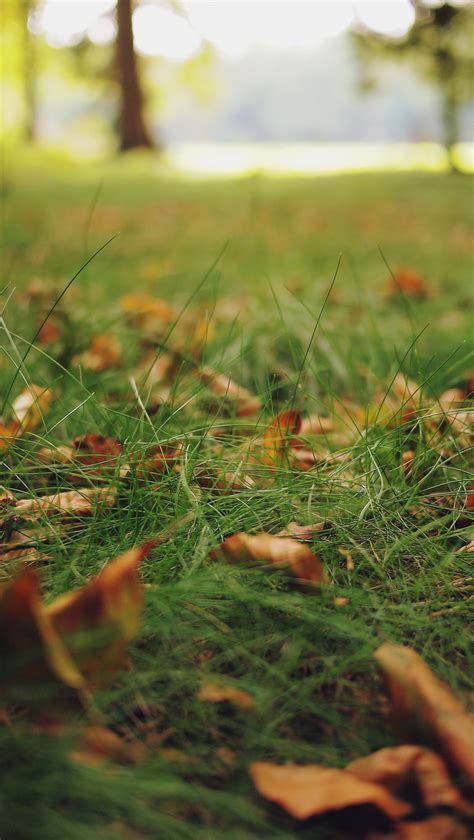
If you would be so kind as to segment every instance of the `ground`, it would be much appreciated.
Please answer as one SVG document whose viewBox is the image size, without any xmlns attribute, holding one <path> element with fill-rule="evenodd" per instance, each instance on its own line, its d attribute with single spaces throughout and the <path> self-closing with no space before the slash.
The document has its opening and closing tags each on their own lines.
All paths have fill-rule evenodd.
<svg viewBox="0 0 474 840">
<path fill-rule="evenodd" d="M 447 389 L 460 388 L 468 395 L 473 204 L 470 179 L 437 174 L 358 175 L 288 180 L 254 176 L 233 181 L 190 181 L 168 176 L 143 158 L 102 168 L 30 161 L 14 168 L 4 187 L 4 255 L 1 379 L 6 425 L 14 398 L 31 382 L 53 393 L 41 419 L 3 448 L 0 484 L 19 500 L 82 487 L 111 487 L 113 504 L 98 504 L 88 517 L 45 516 L 29 535 L 46 600 L 82 585 L 118 554 L 172 526 L 171 537 L 140 563 L 146 602 L 142 625 L 130 649 L 130 663 L 93 701 L 102 721 L 123 737 L 147 743 L 147 756 L 135 766 L 94 765 L 69 758 L 75 734 L 63 727 L 54 735 L 31 727 L 21 709 L 0 734 L 4 759 L 2 838 L 196 838 L 333 837 L 331 820 L 298 823 L 258 797 L 249 778 L 248 763 L 258 760 L 308 762 L 337 766 L 398 740 L 387 718 L 387 703 L 372 653 L 384 639 L 412 646 L 464 700 L 468 693 L 468 554 L 458 552 L 471 538 L 464 511 L 469 482 L 464 428 L 457 437 L 437 400 Z M 324 523 L 308 543 L 325 567 L 327 580 L 313 594 L 295 588 L 290 578 L 259 564 L 231 565 L 208 554 L 234 532 L 278 532 L 295 520 L 302 525 Z M 261 455 L 263 430 L 285 409 L 334 419 L 335 430 L 311 440 L 316 456 L 308 469 L 298 469 L 291 440 L 277 453 Z M 74 469 L 38 453 L 87 434 L 107 435 L 122 444 L 109 469 L 81 461 Z M 216 678 L 251 695 L 253 709 L 198 699 L 199 687 Z M 218 374 L 232 377 L 262 402 L 250 418 L 230 394 L 215 392 Z M 13 381 L 18 362 L 69 280 L 96 249 L 119 231 L 119 235 L 88 265 L 59 302 L 46 323 Z M 149 470 L 136 467 L 147 447 L 171 440 L 179 443 L 179 454 Z M 143 317 L 143 302 L 123 302 L 132 293 L 160 298 L 175 308 Z M 17 559 L 9 554 L 0 566 L 1 583 L 9 582 Z M 399 293 L 408 269 L 419 278 Z M 114 336 L 98 349 L 94 336 Z M 397 399 L 392 382 L 406 388 Z M 169 367 L 156 372 L 156 357 Z"/>
</svg>

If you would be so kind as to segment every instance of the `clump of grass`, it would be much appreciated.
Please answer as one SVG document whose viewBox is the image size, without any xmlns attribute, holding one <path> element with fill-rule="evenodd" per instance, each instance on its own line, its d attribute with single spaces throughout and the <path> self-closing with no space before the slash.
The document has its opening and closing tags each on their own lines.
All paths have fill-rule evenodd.
<svg viewBox="0 0 474 840">
<path fill-rule="evenodd" d="M 131 651 L 131 667 L 95 699 L 107 726 L 154 745 L 140 767 L 87 767 L 70 759 L 71 734 L 34 734 L 21 716 L 0 730 L 5 777 L 1 793 L 2 833 L 8 838 L 110 837 L 211 838 L 316 837 L 332 836 L 326 823 L 299 825 L 257 799 L 248 774 L 248 763 L 261 759 L 344 765 L 351 759 L 393 742 L 381 685 L 371 658 L 374 649 L 384 639 L 412 645 L 461 696 L 468 691 L 468 555 L 455 553 L 468 540 L 466 528 L 459 529 L 459 510 L 468 485 L 468 453 L 443 430 L 450 455 L 441 457 L 442 437 L 434 445 L 419 417 L 392 426 L 383 419 L 384 396 L 398 371 L 413 377 L 427 398 L 458 382 L 470 364 L 458 336 L 424 328 L 429 310 L 437 317 L 438 300 L 405 307 L 380 299 L 370 303 L 344 263 L 335 288 L 343 302 L 329 300 L 321 318 L 321 306 L 329 284 L 327 252 L 320 267 L 307 242 L 298 270 L 308 274 L 299 291 L 283 291 L 292 269 L 287 262 L 269 291 L 264 282 L 269 253 L 266 223 L 278 232 L 283 186 L 258 180 L 246 185 L 214 185 L 205 201 L 194 184 L 184 199 L 182 185 L 160 184 L 172 216 L 181 200 L 184 214 L 202 208 L 197 227 L 206 253 L 215 246 L 215 224 L 236 194 L 242 208 L 253 206 L 258 232 L 240 215 L 244 235 L 202 285 L 189 260 L 202 261 L 196 232 L 182 238 L 183 281 L 172 297 L 173 281 L 164 279 L 162 292 L 184 311 L 155 347 L 156 356 L 175 348 L 188 299 L 194 312 L 229 310 L 203 345 L 199 361 L 233 376 L 262 399 L 262 409 L 248 435 L 227 399 L 218 400 L 195 376 L 184 345 L 167 401 L 153 403 L 153 386 L 133 374 L 142 354 L 140 330 L 127 326 L 116 301 L 115 282 L 125 290 L 141 260 L 154 255 L 150 230 L 133 231 L 133 210 L 152 198 L 148 184 L 137 184 L 126 202 L 118 184 L 110 188 L 130 222 L 126 271 L 114 248 L 87 269 L 85 287 L 77 287 L 75 299 L 60 302 L 76 347 L 61 357 L 27 338 L 35 334 L 36 314 L 19 289 L 9 301 L 2 328 L 4 353 L 0 373 L 4 395 L 34 381 L 52 388 L 56 398 L 41 427 L 2 452 L 0 484 L 19 496 L 38 496 L 80 486 L 110 486 L 117 493 L 112 507 L 97 507 L 91 517 L 63 522 L 44 516 L 39 534 L 44 592 L 48 599 L 83 583 L 111 558 L 192 510 L 194 520 L 142 563 L 146 600 L 142 631 Z M 350 453 L 351 464 L 335 459 L 303 473 L 282 462 L 271 479 L 225 495 L 198 486 L 194 477 L 200 468 L 218 474 L 230 463 L 238 468 L 244 450 L 276 412 L 293 405 L 309 414 L 325 412 L 343 418 L 348 401 L 364 407 L 357 421 L 347 419 L 345 441 L 324 440 L 330 454 Z M 235 531 L 279 530 L 295 519 L 305 524 L 322 518 L 327 527 L 314 534 L 312 548 L 325 565 L 331 582 L 311 598 L 293 590 L 285 577 L 261 568 L 233 567 L 210 561 L 209 550 Z M 95 431 L 122 441 L 122 454 L 112 468 L 98 477 L 87 465 L 76 465 L 73 481 L 70 465 L 45 465 L 38 449 L 69 444 L 74 437 Z M 114 331 L 124 349 L 123 365 L 98 374 L 77 367 L 71 358 L 87 346 L 90 334 Z M 221 675 L 255 696 L 255 712 L 198 701 L 196 694 L 205 675 Z M 148 476 L 133 468 L 123 478 L 119 467 L 137 462 L 147 446 L 178 439 L 184 447 L 179 469 Z M 314 183 L 285 188 L 285 218 L 313 213 Z M 368 207 L 380 208 L 381 187 L 369 178 L 357 184 Z M 356 250 L 352 261 L 360 277 L 375 277 L 374 263 Z M 416 200 L 424 208 L 430 203 L 435 181 L 418 178 Z M 354 218 L 356 188 L 337 223 L 340 235 Z M 12 218 L 32 199 L 27 185 L 12 197 Z M 441 493 L 460 500 L 460 506 L 439 511 L 429 497 Z M 261 286 L 235 291 L 235 277 L 250 271 Z M 446 288 L 446 311 L 455 312 L 464 293 Z M 400 208 L 404 199 L 401 180 L 392 180 L 392 204 Z M 414 252 L 408 230 L 400 240 L 400 259 Z M 403 469 L 402 452 L 415 451 L 411 473 Z M 79 207 L 80 184 L 73 182 L 71 202 Z M 23 222 L 28 252 L 38 246 Z M 15 253 L 21 236 L 10 229 L 10 248 Z M 49 270 L 60 270 L 60 257 L 51 254 Z M 51 204 L 58 209 L 64 199 L 52 189 Z M 313 287 L 309 269 L 325 279 Z M 5 581 L 13 571 L 9 563 L 0 571 Z M 58 242 L 64 234 L 48 220 Z M 350 569 L 341 548 L 352 555 Z M 260 204 L 248 204 L 258 191 Z"/>
</svg>

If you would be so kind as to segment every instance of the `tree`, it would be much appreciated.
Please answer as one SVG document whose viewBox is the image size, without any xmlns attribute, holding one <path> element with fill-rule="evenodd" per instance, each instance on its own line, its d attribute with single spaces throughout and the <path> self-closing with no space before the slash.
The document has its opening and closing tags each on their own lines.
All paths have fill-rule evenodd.
<svg viewBox="0 0 474 840">
<path fill-rule="evenodd" d="M 454 147 L 459 138 L 459 113 L 461 104 L 472 97 L 472 46 L 474 30 L 474 9 L 470 5 L 452 5 L 447 2 L 432 9 L 421 0 L 412 0 L 416 11 L 416 19 L 410 30 L 403 38 L 395 39 L 379 35 L 360 29 L 353 34 L 360 57 L 367 67 L 377 58 L 410 60 L 415 70 L 436 86 L 440 94 L 443 128 L 443 140 L 452 172 L 458 170 L 454 152 Z"/>
<path fill-rule="evenodd" d="M 117 0 L 116 12 L 117 22 L 117 39 L 116 43 L 117 57 L 117 62 L 120 84 L 120 111 L 119 118 L 120 140 L 120 147 L 122 151 L 140 147 L 153 147 L 153 142 L 146 125 L 143 112 L 144 98 L 141 86 L 133 40 L 132 15 L 132 0 Z"/>
</svg>

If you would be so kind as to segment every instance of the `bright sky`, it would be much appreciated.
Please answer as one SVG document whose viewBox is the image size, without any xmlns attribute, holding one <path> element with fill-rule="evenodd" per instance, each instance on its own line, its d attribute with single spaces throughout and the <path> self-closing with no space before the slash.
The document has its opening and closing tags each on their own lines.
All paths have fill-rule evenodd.
<svg viewBox="0 0 474 840">
<path fill-rule="evenodd" d="M 410 0 L 361 0 L 357 2 L 342 0 L 213 0 L 182 0 L 182 14 L 177 14 L 165 0 L 147 0 L 136 8 L 133 17 L 135 45 L 137 52 L 146 55 L 157 55 L 176 62 L 182 62 L 196 54 L 205 38 L 223 54 L 229 57 L 237 57 L 251 47 L 264 46 L 283 49 L 293 47 L 314 49 L 325 40 L 346 31 L 356 19 L 375 32 L 397 36 L 405 34 L 413 23 L 415 15 Z M 33 31 L 43 34 L 52 47 L 71 46 L 86 37 L 98 45 L 111 42 L 115 36 L 115 24 L 109 13 L 115 4 L 115 0 L 44 0 L 31 25 Z M 439 5 L 439 0 L 432 0 L 432 5 Z"/>
</svg>

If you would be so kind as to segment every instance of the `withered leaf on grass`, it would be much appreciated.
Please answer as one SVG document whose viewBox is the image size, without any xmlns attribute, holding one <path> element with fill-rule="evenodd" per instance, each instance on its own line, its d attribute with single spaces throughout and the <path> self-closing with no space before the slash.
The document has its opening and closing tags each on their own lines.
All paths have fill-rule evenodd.
<svg viewBox="0 0 474 840">
<path fill-rule="evenodd" d="M 458 789 L 454 786 L 443 759 L 432 751 L 421 746 L 409 744 L 385 748 L 374 753 L 351 762 L 345 769 L 363 780 L 380 784 L 395 793 L 406 789 L 415 782 L 417 789 L 417 796 L 425 807 L 429 809 L 444 807 L 467 813 L 470 809 Z"/>
<path fill-rule="evenodd" d="M 312 765 L 307 766 L 291 764 L 281 766 L 265 762 L 256 762 L 250 765 L 250 770 L 254 784 L 261 795 L 270 800 L 277 803 L 297 819 L 303 820 L 316 815 L 359 805 L 373 805 L 390 819 L 395 821 L 404 817 L 412 810 L 410 805 L 400 800 L 381 785 L 361 779 L 346 770 L 335 769 Z"/>
<path fill-rule="evenodd" d="M 2 664 L 0 684 L 1 694 L 9 703 L 33 705 L 48 703 L 54 699 L 71 700 L 85 684 L 83 676 L 70 656 L 44 607 L 41 597 L 38 573 L 34 570 L 25 570 L 0 592 L 0 648 L 2 652 Z"/>
<path fill-rule="evenodd" d="M 3 588 L 0 595 L 0 647 L 2 651 L 2 675 L 0 686 L 7 700 L 33 709 L 60 699 L 78 700 L 78 691 L 106 682 L 112 672 L 123 664 L 125 647 L 137 631 L 140 617 L 142 598 L 137 572 L 137 565 L 154 544 L 148 543 L 120 555 L 82 589 L 66 593 L 47 606 L 42 602 L 37 572 L 32 570 L 25 571 Z M 60 709 L 50 708 L 49 714 L 61 713 Z"/>
<path fill-rule="evenodd" d="M 255 702 L 253 697 L 247 692 L 232 685 L 215 682 L 211 682 L 205 681 L 197 693 L 197 699 L 206 702 L 216 703 L 229 702 L 245 711 L 252 711 L 255 707 Z"/>
<path fill-rule="evenodd" d="M 146 747 L 141 741 L 137 740 L 131 742 L 125 740 L 113 731 L 104 726 L 94 725 L 86 728 L 70 756 L 74 760 L 80 763 L 93 766 L 108 760 L 125 765 L 139 765 L 145 757 Z"/>
<path fill-rule="evenodd" d="M 471 840 L 471 836 L 467 828 L 450 815 L 444 814 L 437 814 L 426 819 L 413 821 L 401 821 L 394 828 L 393 832 L 380 834 L 381 833 L 371 833 L 367 836 L 367 840 Z"/>
<path fill-rule="evenodd" d="M 96 372 L 101 372 L 120 364 L 122 360 L 122 353 L 120 344 L 115 336 L 108 334 L 100 334 L 92 337 L 89 348 L 79 355 L 73 358 L 73 362 L 80 365 L 89 370 Z"/>
<path fill-rule="evenodd" d="M 300 412 L 293 410 L 287 410 L 279 413 L 271 423 L 265 429 L 263 437 L 264 441 L 265 459 L 268 463 L 274 463 L 282 458 L 287 447 L 291 444 L 293 436 L 298 434 L 301 428 L 302 421 Z"/>
<path fill-rule="evenodd" d="M 391 297 L 402 294 L 417 298 L 425 298 L 429 295 L 429 290 L 427 282 L 423 275 L 413 269 L 407 268 L 400 268 L 393 273 L 390 277 L 387 284 L 386 291 L 387 295 Z"/>
<path fill-rule="evenodd" d="M 261 402 L 260 398 L 253 394 L 245 388 L 228 377 L 219 373 L 212 368 L 208 367 L 203 367 L 198 370 L 196 375 L 215 395 L 232 403 L 234 403 L 237 416 L 244 417 L 257 413 L 261 408 Z"/>
<path fill-rule="evenodd" d="M 26 432 L 34 430 L 41 422 L 44 414 L 49 409 L 53 395 L 51 390 L 35 384 L 31 384 L 14 399 L 12 406 L 13 419 L 7 423 L 0 422 L 0 447 L 9 445 Z"/>
<path fill-rule="evenodd" d="M 14 418 L 14 422 L 17 426 L 17 430 L 22 432 L 29 431 L 35 428 L 40 424 L 43 414 L 47 411 L 51 404 L 53 395 L 51 390 L 38 385 L 30 384 L 14 401 L 12 407 Z"/>
<path fill-rule="evenodd" d="M 418 654 L 411 648 L 384 643 L 376 650 L 374 655 L 385 679 L 391 698 L 394 716 L 401 729 L 411 735 L 435 741 L 440 751 L 465 778 L 474 781 L 474 721 L 466 712 L 460 702 L 444 684 L 440 682 Z"/>
<path fill-rule="evenodd" d="M 214 560 L 223 559 L 232 563 L 245 563 L 258 562 L 272 564 L 288 571 L 300 580 L 314 584 L 324 582 L 325 578 L 324 568 L 319 560 L 308 547 L 296 539 L 274 536 L 264 532 L 253 535 L 239 532 L 226 539 L 219 548 L 211 551 L 209 556 Z"/>
<path fill-rule="evenodd" d="M 324 521 L 319 521 L 315 523 L 306 525 L 301 525 L 294 521 L 290 521 L 286 527 L 275 536 L 280 537 L 288 537 L 296 539 L 302 542 L 310 542 L 315 533 L 323 531 L 325 526 Z"/>
<path fill-rule="evenodd" d="M 126 644 L 134 637 L 139 627 L 142 602 L 142 590 L 137 574 L 138 564 L 153 546 L 151 542 L 123 553 L 110 563 L 91 581 L 81 589 L 68 592 L 56 599 L 46 610 L 55 630 L 60 634 L 82 672 L 94 682 L 102 682 L 123 663 Z"/>
<path fill-rule="evenodd" d="M 109 506 L 113 504 L 115 497 L 115 492 L 109 488 L 81 488 L 77 490 L 61 492 L 53 495 L 18 500 L 15 505 L 14 511 L 16 515 L 24 516 L 29 519 L 38 517 L 45 513 L 49 515 L 55 514 L 72 515 L 87 515 L 93 511 L 96 503 L 101 503 Z"/>
</svg>

